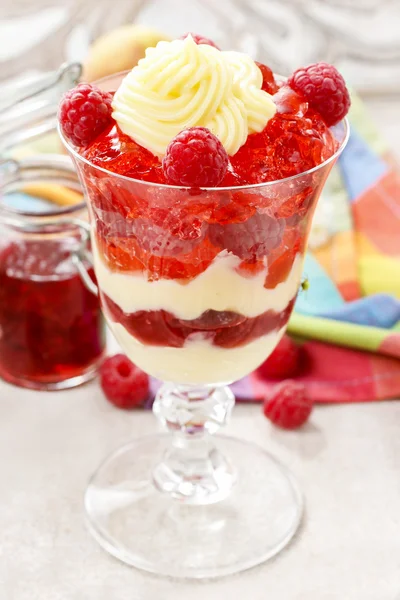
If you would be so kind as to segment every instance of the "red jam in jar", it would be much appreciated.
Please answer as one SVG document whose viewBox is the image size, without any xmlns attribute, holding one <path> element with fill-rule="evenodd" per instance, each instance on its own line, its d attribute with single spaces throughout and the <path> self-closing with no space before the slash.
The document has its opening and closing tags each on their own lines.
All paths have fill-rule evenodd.
<svg viewBox="0 0 400 600">
<path fill-rule="evenodd" d="M 71 251 L 77 243 L 76 238 L 65 237 L 59 240 L 23 241 L 13 241 L 0 250 L 0 376 L 11 382 L 32 387 L 52 386 L 59 387 L 69 387 L 75 378 L 77 383 L 86 377 L 101 357 L 104 347 L 102 318 L 97 297 L 87 289 L 71 260 Z M 88 266 L 88 273 L 94 278 L 93 270 Z"/>
</svg>

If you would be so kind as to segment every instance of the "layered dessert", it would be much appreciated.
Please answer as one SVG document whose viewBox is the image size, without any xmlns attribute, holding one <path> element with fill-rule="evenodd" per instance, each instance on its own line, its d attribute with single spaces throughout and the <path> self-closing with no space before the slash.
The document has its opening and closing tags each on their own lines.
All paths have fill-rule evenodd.
<svg viewBox="0 0 400 600">
<path fill-rule="evenodd" d="M 184 384 L 219 384 L 237 380 L 257 367 L 272 351 L 283 334 L 299 289 L 304 251 L 313 210 L 338 146 L 333 127 L 345 116 L 350 102 L 343 80 L 334 67 L 322 63 L 298 70 L 287 80 L 275 77 L 269 68 L 240 53 L 220 51 L 211 41 L 189 35 L 183 39 L 160 43 L 146 51 L 146 55 L 131 72 L 107 82 L 109 92 L 84 84 L 66 94 L 60 108 L 61 131 L 72 153 L 90 202 L 95 268 L 105 314 L 112 331 L 131 360 L 148 373 L 163 380 Z"/>
</svg>

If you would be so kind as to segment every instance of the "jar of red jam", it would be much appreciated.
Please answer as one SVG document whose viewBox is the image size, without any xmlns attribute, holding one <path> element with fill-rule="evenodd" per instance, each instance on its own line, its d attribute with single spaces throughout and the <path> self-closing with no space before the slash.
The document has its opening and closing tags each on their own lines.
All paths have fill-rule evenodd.
<svg viewBox="0 0 400 600">
<path fill-rule="evenodd" d="M 88 227 L 85 222 L 86 210 L 84 202 L 71 206 L 46 205 L 44 210 L 27 210 L 14 202 L 13 192 L 24 189 L 27 183 L 45 181 L 79 190 L 79 185 L 71 163 L 66 156 L 44 155 L 19 161 L 5 159 L 0 166 L 0 377 L 16 385 L 43 390 L 63 389 L 81 384 L 94 376 L 105 347 L 104 325 L 96 290 L 90 256 Z"/>
</svg>

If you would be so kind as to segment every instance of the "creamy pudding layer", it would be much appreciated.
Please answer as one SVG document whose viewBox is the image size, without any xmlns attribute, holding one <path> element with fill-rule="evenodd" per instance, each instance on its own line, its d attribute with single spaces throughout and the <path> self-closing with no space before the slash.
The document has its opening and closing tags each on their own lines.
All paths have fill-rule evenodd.
<svg viewBox="0 0 400 600">
<path fill-rule="evenodd" d="M 150 311 L 163 310 L 173 314 L 179 319 L 189 320 L 196 319 L 207 311 L 231 311 L 252 319 L 268 310 L 279 312 L 284 311 L 297 293 L 302 272 L 303 258 L 301 254 L 297 255 L 287 279 L 279 284 L 273 289 L 265 289 L 264 284 L 267 273 L 267 268 L 251 278 L 236 271 L 241 261 L 234 255 L 222 252 L 205 271 L 189 282 L 166 279 L 149 282 L 144 274 L 136 272 L 128 274 L 111 271 L 102 260 L 95 241 L 93 239 L 93 250 L 97 280 L 101 289 L 123 312 L 128 314 L 140 311 Z"/>
<path fill-rule="evenodd" d="M 273 350 L 283 335 L 285 327 L 267 334 L 243 346 L 229 349 L 214 346 L 206 340 L 190 340 L 181 348 L 162 347 L 143 345 L 130 335 L 122 325 L 108 320 L 110 327 L 119 343 L 124 349 L 129 358 L 142 369 L 151 375 L 164 381 L 171 381 L 183 384 L 217 384 L 228 383 L 242 378 L 259 366 Z"/>
</svg>

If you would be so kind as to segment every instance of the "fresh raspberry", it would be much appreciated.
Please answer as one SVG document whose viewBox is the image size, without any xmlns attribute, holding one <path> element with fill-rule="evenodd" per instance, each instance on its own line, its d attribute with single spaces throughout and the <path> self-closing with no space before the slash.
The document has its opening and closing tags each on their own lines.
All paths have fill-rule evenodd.
<svg viewBox="0 0 400 600">
<path fill-rule="evenodd" d="M 209 45 L 219 50 L 221 49 L 211 40 L 210 39 L 194 33 L 189 32 L 187 33 L 186 33 L 178 39 L 182 39 L 183 40 L 187 38 L 190 35 L 194 41 L 197 45 L 206 44 L 204 45 Z"/>
<path fill-rule="evenodd" d="M 102 91 L 91 84 L 83 83 L 65 93 L 59 106 L 58 117 L 61 127 L 63 133 L 68 140 L 75 145 L 85 147 L 95 140 L 100 133 L 110 124 L 111 120 L 112 109 L 111 104 L 113 96 L 111 93 Z"/>
<path fill-rule="evenodd" d="M 305 423 L 308 419 L 311 413 L 313 407 L 313 403 L 306 393 L 305 387 L 302 383 L 289 380 L 277 385 L 269 396 L 265 400 L 263 409 L 264 415 L 272 421 L 276 425 L 285 429 L 296 429 Z"/>
<path fill-rule="evenodd" d="M 263 79 L 262 89 L 271 95 L 275 94 L 278 90 L 278 86 L 274 78 L 272 70 L 267 66 L 260 62 L 255 63 L 262 73 Z"/>
<path fill-rule="evenodd" d="M 212 134 L 206 127 L 192 127 L 179 132 L 168 146 L 163 161 L 163 170 L 168 182 L 172 184 L 193 187 L 215 187 L 222 181 L 227 170 L 229 159 L 225 149 L 217 137 Z"/>
<path fill-rule="evenodd" d="M 288 81 L 289 86 L 296 91 L 303 95 L 313 108 L 318 111 L 328 126 L 333 126 L 345 117 L 348 112 L 351 101 L 344 79 L 334 66 L 322 62 L 320 63 L 312 64 L 307 67 L 296 70 Z"/>
<path fill-rule="evenodd" d="M 209 226 L 209 236 L 211 243 L 234 254 L 243 260 L 254 261 L 261 259 L 269 253 L 273 249 L 280 245 L 284 231 L 284 220 L 279 219 L 275 219 L 267 214 L 261 213 L 257 213 L 243 223 L 231 223 L 224 226 L 217 224 Z"/>
<path fill-rule="evenodd" d="M 295 344 L 289 336 L 285 335 L 272 353 L 262 365 L 256 370 L 260 375 L 268 379 L 284 379 L 292 377 L 298 374 L 301 368 L 301 348 Z"/>
<path fill-rule="evenodd" d="M 123 354 L 118 354 L 106 359 L 103 363 L 100 370 L 101 384 L 104 393 L 107 399 L 113 404 L 119 408 L 128 409 L 141 406 L 147 398 L 149 393 L 149 377 L 135 365 Z"/>
</svg>

